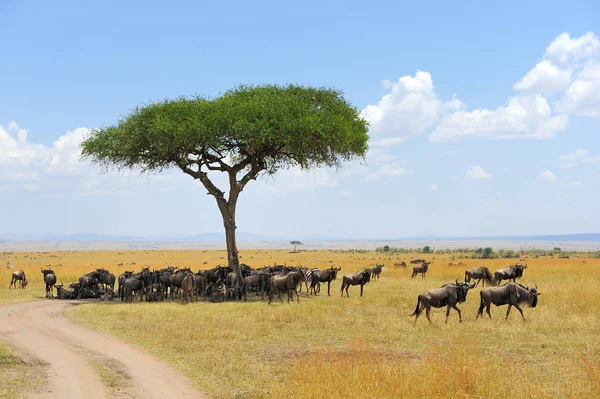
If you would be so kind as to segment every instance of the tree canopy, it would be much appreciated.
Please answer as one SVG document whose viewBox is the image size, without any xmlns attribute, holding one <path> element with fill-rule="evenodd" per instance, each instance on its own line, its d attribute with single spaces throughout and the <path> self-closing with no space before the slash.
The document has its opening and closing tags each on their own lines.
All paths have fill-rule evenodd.
<svg viewBox="0 0 600 399">
<path fill-rule="evenodd" d="M 334 89 L 304 87 L 296 85 L 281 86 L 268 85 L 264 86 L 240 86 L 212 99 L 197 97 L 167 100 L 138 107 L 114 125 L 95 130 L 83 144 L 83 155 L 106 167 L 131 168 L 152 172 L 175 166 L 190 174 L 203 169 L 235 173 L 250 167 L 248 178 L 254 178 L 262 171 L 274 173 L 281 168 L 293 166 L 309 169 L 320 166 L 339 166 L 341 162 L 364 156 L 367 149 L 367 124 L 358 111 L 345 100 L 341 92 Z"/>
</svg>

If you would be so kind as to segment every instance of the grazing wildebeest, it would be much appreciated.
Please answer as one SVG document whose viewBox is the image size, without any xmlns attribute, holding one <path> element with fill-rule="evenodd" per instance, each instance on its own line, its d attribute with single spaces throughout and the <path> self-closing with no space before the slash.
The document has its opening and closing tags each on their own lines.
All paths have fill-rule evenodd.
<svg viewBox="0 0 600 399">
<path fill-rule="evenodd" d="M 529 288 L 513 282 L 510 282 L 500 287 L 492 287 L 484 289 L 480 292 L 480 307 L 477 314 L 477 320 L 483 313 L 483 309 L 486 308 L 487 315 L 491 318 L 490 308 L 492 303 L 497 306 L 502 306 L 508 304 L 508 307 L 505 319 L 507 319 L 513 305 L 519 311 L 524 321 L 525 319 L 522 310 L 519 305 L 521 303 L 527 303 L 530 307 L 535 308 L 538 302 L 538 296 L 542 294 L 537 291 L 537 285 L 533 288 Z"/>
<path fill-rule="evenodd" d="M 470 284 L 466 282 L 459 283 L 457 279 L 455 283 L 446 284 L 440 288 L 432 289 L 418 296 L 417 304 L 414 312 L 410 316 L 416 316 L 415 323 L 425 308 L 426 312 L 426 316 L 431 324 L 430 313 L 432 307 L 436 308 L 447 307 L 445 323 L 447 323 L 451 307 L 459 313 L 459 322 L 462 323 L 461 310 L 455 305 L 466 301 L 468 290 L 474 288 L 474 284 Z"/>
<path fill-rule="evenodd" d="M 418 274 L 422 274 L 422 278 L 425 278 L 425 276 L 428 270 L 428 266 L 433 262 L 423 262 L 421 266 L 415 267 L 413 267 L 413 272 L 411 278 L 413 278 Z"/>
<path fill-rule="evenodd" d="M 519 278 L 523 276 L 523 272 L 527 265 L 522 265 L 516 264 L 518 265 L 511 265 L 505 268 L 501 269 L 495 271 L 494 276 L 495 285 L 499 286 L 502 280 L 512 280 L 512 282 L 516 282 L 516 278 Z"/>
<path fill-rule="evenodd" d="M 49 295 L 54 298 L 52 287 L 55 286 L 57 280 L 54 271 L 50 269 L 46 269 L 48 270 L 41 270 L 41 274 L 42 272 L 44 276 L 44 281 L 46 285 L 46 299 Z"/>
<path fill-rule="evenodd" d="M 288 303 L 291 297 L 293 301 L 293 293 L 296 293 L 297 300 L 299 304 L 299 297 L 297 289 L 298 285 L 302 280 L 302 271 L 293 271 L 283 275 L 274 275 L 269 278 L 269 299 L 268 304 L 271 304 L 274 295 L 277 294 L 283 303 L 281 293 L 288 293 Z"/>
<path fill-rule="evenodd" d="M 73 291 L 62 288 L 64 284 L 55 284 L 54 288 L 55 287 L 57 291 L 57 298 L 60 299 L 76 299 L 76 296 Z"/>
<path fill-rule="evenodd" d="M 407 266 L 406 262 L 403 261 L 399 263 L 395 263 L 394 266 L 399 266 L 404 268 L 408 267 Z"/>
<path fill-rule="evenodd" d="M 189 301 L 193 301 L 194 287 L 194 277 L 192 273 L 186 273 L 182 281 L 180 286 L 182 291 L 182 303 L 188 303 Z"/>
<path fill-rule="evenodd" d="M 341 289 L 341 295 L 343 298 L 344 289 L 345 289 L 347 297 L 349 297 L 348 291 L 349 285 L 360 285 L 360 296 L 363 296 L 363 288 L 365 284 L 369 282 L 371 277 L 371 273 L 370 269 L 367 269 L 351 274 L 343 276 L 342 284 Z"/>
<path fill-rule="evenodd" d="M 337 274 L 341 269 L 341 267 L 337 268 L 332 266 L 328 269 L 322 270 L 317 270 L 319 271 L 312 274 L 311 279 L 311 285 L 309 291 L 317 295 L 320 293 L 320 283 L 324 283 L 327 282 L 328 286 L 328 296 L 330 296 L 330 286 L 332 281 L 336 280 Z"/>
<path fill-rule="evenodd" d="M 414 264 L 421 264 L 427 262 L 423 259 L 414 259 L 409 261 L 411 262 L 409 263 Z"/>
<path fill-rule="evenodd" d="M 27 286 L 28 282 L 27 281 L 26 276 L 23 270 L 19 270 L 12 273 L 12 278 L 9 286 L 9 290 L 12 286 L 14 286 L 16 290 L 17 286 L 16 284 L 18 280 L 20 283 L 20 288 L 24 288 L 23 289 Z"/>
<path fill-rule="evenodd" d="M 372 275 L 373 281 L 375 281 L 379 279 L 383 268 L 384 266 L 384 264 L 378 264 L 373 268 L 372 269 Z"/>
<path fill-rule="evenodd" d="M 118 294 L 120 299 L 123 299 L 123 286 L 126 279 L 129 278 L 133 275 L 133 271 L 126 271 L 118 277 L 118 283 L 119 285 L 118 290 Z"/>
<path fill-rule="evenodd" d="M 486 280 L 489 285 L 494 285 L 494 279 L 491 273 L 487 267 L 481 266 L 481 267 L 470 269 L 465 271 L 465 281 L 470 283 L 471 279 L 477 280 L 475 284 L 475 288 L 481 281 L 484 288 Z"/>
</svg>

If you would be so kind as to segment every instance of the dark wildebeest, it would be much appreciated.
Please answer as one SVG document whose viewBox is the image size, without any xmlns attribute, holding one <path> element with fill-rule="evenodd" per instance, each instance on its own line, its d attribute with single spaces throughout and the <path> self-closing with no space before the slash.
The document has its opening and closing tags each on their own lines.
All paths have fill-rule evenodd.
<svg viewBox="0 0 600 399">
<path fill-rule="evenodd" d="M 477 314 L 477 320 L 483 313 L 483 309 L 486 308 L 487 315 L 491 318 L 490 308 L 492 303 L 497 306 L 502 306 L 508 304 L 508 307 L 505 320 L 507 318 L 513 305 L 519 311 L 524 321 L 525 319 L 522 310 L 519 305 L 521 303 L 527 303 L 530 307 L 535 308 L 538 302 L 538 296 L 541 295 L 537 290 L 537 285 L 533 288 L 529 288 L 513 282 L 510 282 L 500 287 L 492 287 L 484 289 L 480 292 L 480 307 Z"/>
<path fill-rule="evenodd" d="M 347 297 L 349 297 L 348 291 L 349 285 L 360 285 L 360 296 L 363 296 L 363 288 L 365 284 L 369 282 L 371 277 L 371 273 L 370 269 L 367 269 L 351 274 L 343 276 L 342 284 L 341 289 L 341 296 L 343 297 L 344 290 L 345 288 Z"/>
<path fill-rule="evenodd" d="M 394 266 L 399 266 L 405 268 L 407 267 L 406 262 L 403 261 L 399 263 L 395 263 Z"/>
<path fill-rule="evenodd" d="M 422 274 L 422 278 L 425 278 L 425 276 L 428 270 L 428 266 L 433 262 L 423 262 L 421 266 L 415 267 L 413 267 L 413 272 L 411 278 L 413 278 L 418 274 Z"/>
<path fill-rule="evenodd" d="M 470 284 L 466 282 L 459 283 L 457 279 L 455 283 L 446 284 L 440 288 L 432 289 L 423 294 L 419 295 L 415 311 L 410 316 L 416 316 L 415 323 L 425 308 L 426 312 L 426 316 L 431 324 L 430 313 L 432 307 L 436 308 L 447 307 L 445 323 L 447 323 L 451 307 L 459 313 L 459 322 L 462 323 L 461 311 L 456 305 L 459 303 L 465 302 L 469 289 L 474 288 L 474 284 Z"/>
<path fill-rule="evenodd" d="M 52 287 L 55 286 L 57 280 L 53 270 L 49 269 L 47 270 L 41 270 L 41 274 L 42 272 L 44 276 L 44 281 L 46 285 L 46 299 L 49 295 L 54 298 Z"/>
<path fill-rule="evenodd" d="M 99 269 L 95 270 L 99 273 L 99 283 L 103 284 L 105 287 L 108 286 L 114 291 L 115 280 L 116 280 L 114 275 L 108 271 L 104 269 Z"/>
<path fill-rule="evenodd" d="M 409 261 L 411 262 L 409 263 L 414 264 L 421 264 L 427 262 L 423 259 L 414 259 Z"/>
<path fill-rule="evenodd" d="M 291 297 L 293 301 L 293 293 L 295 293 L 299 304 L 299 297 L 297 289 L 299 284 L 302 280 L 302 271 L 294 271 L 288 273 L 285 275 L 274 275 L 269 278 L 269 299 L 268 304 L 271 304 L 274 295 L 277 294 L 282 302 L 283 302 L 281 294 L 286 292 L 288 295 L 288 303 Z"/>
<path fill-rule="evenodd" d="M 182 292 L 182 303 L 188 303 L 189 301 L 193 301 L 194 288 L 195 286 L 194 281 L 194 277 L 192 273 L 186 273 L 180 285 Z"/>
<path fill-rule="evenodd" d="M 372 269 L 372 277 L 374 281 L 378 280 L 380 277 L 384 264 L 378 264 L 373 268 Z"/>
<path fill-rule="evenodd" d="M 97 293 L 98 285 L 100 281 L 100 273 L 96 271 L 91 272 L 85 275 L 81 276 L 79 281 L 80 285 L 79 298 L 84 299 L 81 296 L 84 288 L 91 290 L 96 294 Z"/>
<path fill-rule="evenodd" d="M 199 296 L 200 297 L 204 297 L 207 295 L 208 281 L 208 280 L 205 274 L 205 271 L 197 271 L 199 272 L 194 275 L 194 281 L 196 300 L 198 301 Z"/>
<path fill-rule="evenodd" d="M 502 280 L 512 280 L 512 282 L 516 282 L 516 278 L 519 278 L 523 276 L 523 272 L 527 265 L 522 265 L 516 264 L 518 265 L 511 265 L 505 268 L 501 269 L 495 271 L 494 275 L 494 279 L 496 286 L 499 286 Z"/>
<path fill-rule="evenodd" d="M 320 283 L 327 282 L 328 286 L 328 296 L 330 296 L 330 286 L 332 281 L 336 280 L 337 274 L 341 269 L 341 267 L 335 269 L 332 265 L 331 269 L 319 270 L 311 275 L 311 285 L 309 291 L 317 295 L 320 293 Z"/>
<path fill-rule="evenodd" d="M 24 288 L 23 289 L 27 286 L 28 282 L 27 281 L 26 276 L 23 270 L 19 270 L 12 273 L 12 278 L 9 286 L 9 290 L 12 286 L 14 286 L 16 290 L 17 286 L 16 284 L 18 280 L 20 283 L 20 288 Z"/>
<path fill-rule="evenodd" d="M 214 284 L 218 285 L 222 282 L 224 282 L 226 277 L 228 273 L 233 272 L 233 268 L 222 266 L 218 266 L 212 269 L 211 269 L 206 272 L 206 276 L 210 285 Z"/>
<path fill-rule="evenodd" d="M 133 271 L 126 271 L 118 277 L 118 283 L 119 285 L 118 290 L 118 294 L 120 299 L 123 299 L 123 285 L 126 279 L 131 277 L 133 275 Z"/>
<path fill-rule="evenodd" d="M 125 279 L 123 286 L 123 297 L 120 299 L 123 301 L 125 300 L 129 302 L 133 302 L 133 292 L 139 293 L 140 299 L 140 303 L 143 299 L 143 296 L 146 288 L 150 286 L 152 281 L 152 273 L 147 270 L 141 272 L 133 275 L 129 278 Z"/>
<path fill-rule="evenodd" d="M 470 283 L 471 279 L 477 280 L 475 284 L 475 288 L 481 281 L 484 288 L 485 286 L 485 281 L 487 281 L 489 285 L 494 285 L 494 281 L 493 277 L 491 273 L 487 267 L 482 266 L 477 268 L 471 269 L 465 271 L 465 281 Z"/>
<path fill-rule="evenodd" d="M 226 293 L 226 300 L 240 300 L 245 297 L 244 288 L 244 284 L 239 284 L 238 280 L 238 276 L 236 272 L 231 272 L 226 275 L 225 281 Z"/>
<path fill-rule="evenodd" d="M 170 276 L 171 296 L 171 300 L 173 300 L 173 292 L 176 291 L 179 295 L 179 288 L 181 288 L 181 285 L 185 277 L 189 274 L 191 274 L 191 270 L 188 268 L 184 268 L 186 269 L 182 269 L 178 270 Z"/>
<path fill-rule="evenodd" d="M 73 291 L 73 293 L 77 299 L 79 295 L 79 292 L 80 284 L 75 282 L 71 283 L 69 286 Z"/>
<path fill-rule="evenodd" d="M 76 299 L 76 296 L 73 291 L 69 290 L 63 288 L 63 284 L 57 285 L 59 284 L 55 284 L 54 288 L 55 287 L 57 291 L 57 298 L 60 299 Z"/>
<path fill-rule="evenodd" d="M 244 288 L 247 292 L 252 290 L 256 291 L 257 296 L 260 295 L 262 301 L 264 299 L 264 295 L 268 289 L 268 284 L 270 275 L 266 273 L 262 272 L 257 272 L 259 273 L 254 273 L 244 278 Z"/>
</svg>

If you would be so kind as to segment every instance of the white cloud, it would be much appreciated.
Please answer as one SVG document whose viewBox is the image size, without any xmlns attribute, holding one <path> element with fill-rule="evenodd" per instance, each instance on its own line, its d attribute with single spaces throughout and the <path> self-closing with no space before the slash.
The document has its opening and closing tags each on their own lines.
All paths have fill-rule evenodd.
<svg viewBox="0 0 600 399">
<path fill-rule="evenodd" d="M 517 91 L 536 94 L 536 93 L 549 94 L 564 90 L 570 85 L 572 73 L 571 69 L 561 69 L 548 60 L 544 60 L 539 63 L 531 70 L 518 82 L 512 88 Z"/>
<path fill-rule="evenodd" d="M 449 141 L 456 141 L 467 138 L 503 139 L 528 138 L 541 139 L 551 137 L 558 131 L 565 129 L 568 124 L 568 117 L 564 115 L 552 116 L 550 107 L 546 99 L 539 95 L 534 96 L 520 96 L 511 98 L 508 105 L 495 110 L 477 109 L 469 112 L 463 111 L 454 113 L 444 118 L 430 136 L 430 141 L 434 142 Z"/>
<path fill-rule="evenodd" d="M 434 184 L 428 187 L 428 191 L 433 192 L 439 191 L 438 190 L 438 186 Z"/>
<path fill-rule="evenodd" d="M 578 181 L 571 181 L 573 182 L 568 182 L 567 185 L 569 187 L 576 187 L 582 185 L 582 182 Z"/>
<path fill-rule="evenodd" d="M 586 116 L 600 116 L 600 62 L 595 62 L 587 65 L 578 73 L 573 83 L 569 86 L 561 100 L 556 105 L 557 109 L 562 112 Z"/>
<path fill-rule="evenodd" d="M 590 151 L 585 149 L 579 148 L 565 155 L 562 155 L 558 158 L 566 163 L 562 167 L 568 168 L 576 166 L 578 164 L 586 163 L 587 164 L 600 164 L 600 156 L 593 156 Z"/>
<path fill-rule="evenodd" d="M 435 93 L 432 79 L 429 72 L 417 71 L 415 76 L 403 76 L 396 82 L 385 80 L 382 85 L 387 89 L 391 89 L 391 92 L 385 95 L 374 105 L 368 105 L 362 112 L 363 116 L 370 122 L 371 146 L 388 146 L 400 143 L 411 136 L 417 135 L 434 125 L 442 114 L 462 109 L 463 105 L 458 99 L 454 98 L 447 102 L 442 102 Z"/>
<path fill-rule="evenodd" d="M 537 180 L 542 181 L 551 182 L 553 183 L 557 181 L 557 179 L 553 172 L 549 170 L 547 170 L 538 175 Z"/>
<path fill-rule="evenodd" d="M 0 124 L 0 180 L 11 181 L 20 181 L 27 182 L 40 180 L 45 176 L 57 174 L 72 174 L 86 172 L 85 165 L 79 161 L 80 153 L 80 144 L 90 130 L 86 128 L 78 128 L 59 137 L 50 147 L 29 143 L 27 139 L 28 131 L 19 127 L 16 122 L 10 122 L 5 130 Z"/>
<path fill-rule="evenodd" d="M 587 59 L 597 54 L 600 49 L 600 41 L 593 32 L 587 32 L 587 33 L 578 38 L 571 38 L 568 33 L 563 33 L 556 37 L 546 50 L 544 57 L 559 65 L 563 65 L 569 63 Z"/>
<path fill-rule="evenodd" d="M 465 176 L 470 179 L 488 179 L 492 177 L 491 175 L 484 170 L 481 166 L 477 165 L 476 165 L 467 171 Z"/>
<path fill-rule="evenodd" d="M 404 168 L 400 167 L 396 161 L 384 165 L 375 172 L 372 173 L 361 180 L 364 182 L 371 182 L 379 180 L 382 177 L 391 177 L 404 176 L 412 173 L 412 171 Z"/>
</svg>

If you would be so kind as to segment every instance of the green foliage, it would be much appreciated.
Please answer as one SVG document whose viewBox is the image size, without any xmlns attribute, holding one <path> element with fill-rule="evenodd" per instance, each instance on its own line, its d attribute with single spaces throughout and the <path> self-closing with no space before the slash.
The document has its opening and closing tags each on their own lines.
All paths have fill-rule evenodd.
<svg viewBox="0 0 600 399">
<path fill-rule="evenodd" d="M 389 252 L 390 250 L 390 249 L 389 245 L 385 245 L 383 248 L 383 252 Z"/>
<path fill-rule="evenodd" d="M 488 259 L 493 257 L 494 252 L 492 248 L 490 247 L 486 247 L 483 251 L 481 257 L 484 259 Z"/>
<path fill-rule="evenodd" d="M 152 172 L 175 166 L 227 171 L 227 166 L 241 170 L 250 165 L 273 174 L 280 168 L 296 166 L 306 169 L 322 166 L 340 166 L 340 162 L 365 157 L 368 142 L 367 124 L 358 110 L 345 100 L 339 90 L 291 85 L 286 86 L 266 85 L 261 86 L 240 86 L 212 99 L 200 97 L 180 98 L 139 106 L 114 125 L 94 130 L 82 144 L 82 156 L 108 168 L 132 168 Z"/>
<path fill-rule="evenodd" d="M 428 254 L 432 252 L 430 246 L 424 246 L 422 252 L 426 254 Z"/>
</svg>

